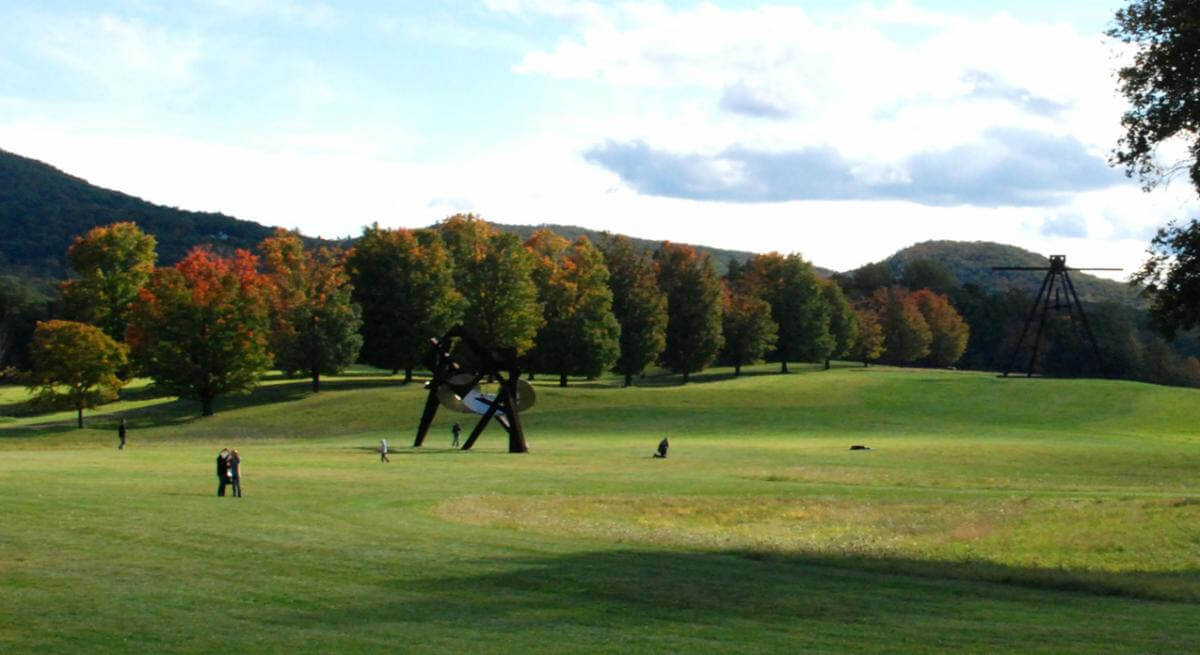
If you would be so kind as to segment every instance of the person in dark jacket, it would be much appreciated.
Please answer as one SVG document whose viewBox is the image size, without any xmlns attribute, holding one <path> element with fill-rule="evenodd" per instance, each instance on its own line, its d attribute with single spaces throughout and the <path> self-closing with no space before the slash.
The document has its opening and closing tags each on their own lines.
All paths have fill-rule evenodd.
<svg viewBox="0 0 1200 655">
<path fill-rule="evenodd" d="M 229 475 L 233 490 L 232 492 L 234 497 L 242 498 L 242 492 L 240 484 L 240 456 L 237 449 L 233 449 L 230 454 L 228 461 L 230 475 Z"/>
<path fill-rule="evenodd" d="M 669 447 L 669 443 L 668 438 L 664 437 L 664 439 L 659 443 L 656 451 L 653 456 L 656 458 L 666 458 L 668 451 Z"/>
<path fill-rule="evenodd" d="M 225 497 L 225 490 L 229 480 L 230 471 L 229 470 L 229 451 L 223 448 L 218 454 L 216 464 L 216 471 L 219 484 L 217 495 L 221 497 Z"/>
<path fill-rule="evenodd" d="M 455 422 L 451 428 L 452 436 L 452 447 L 459 447 L 459 439 L 461 431 L 460 423 Z"/>
<path fill-rule="evenodd" d="M 125 417 L 120 420 L 118 431 L 119 442 L 118 449 L 121 450 L 126 446 L 127 428 Z"/>
</svg>

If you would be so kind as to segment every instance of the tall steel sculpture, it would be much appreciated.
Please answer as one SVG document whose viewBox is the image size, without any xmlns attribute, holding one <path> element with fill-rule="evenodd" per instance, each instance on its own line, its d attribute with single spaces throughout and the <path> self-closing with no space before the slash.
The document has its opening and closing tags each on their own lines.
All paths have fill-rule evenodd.
<svg viewBox="0 0 1200 655">
<path fill-rule="evenodd" d="M 509 453 L 529 452 L 518 413 L 532 406 L 535 400 L 534 391 L 527 381 L 521 380 L 515 348 L 486 348 L 466 332 L 462 326 L 456 326 L 439 339 L 430 339 L 433 358 L 431 379 L 427 386 L 429 393 L 417 431 L 414 447 L 421 447 L 439 406 L 443 405 L 455 411 L 482 415 L 480 419 L 462 446 L 462 450 L 470 450 L 490 421 L 494 419 L 509 433 Z M 477 385 L 486 378 L 496 380 L 500 387 L 496 394 L 483 393 Z M 470 357 L 456 357 L 455 350 L 464 347 L 470 351 Z"/>
<path fill-rule="evenodd" d="M 1033 376 L 1042 333 L 1048 312 L 1052 310 L 1060 311 L 1065 309 L 1074 324 L 1077 317 L 1083 333 L 1089 341 L 1100 370 L 1105 371 L 1099 348 L 1069 274 L 1069 271 L 1119 271 L 1119 268 L 1067 268 L 1065 255 L 1051 255 L 1048 267 L 1011 266 L 993 267 L 992 271 L 1047 271 L 1039 291 L 1026 317 L 1022 331 L 1002 375 L 1006 378 L 1014 368 L 1034 317 L 1040 313 L 1033 341 L 1032 354 L 1030 358 L 1026 375 Z"/>
</svg>

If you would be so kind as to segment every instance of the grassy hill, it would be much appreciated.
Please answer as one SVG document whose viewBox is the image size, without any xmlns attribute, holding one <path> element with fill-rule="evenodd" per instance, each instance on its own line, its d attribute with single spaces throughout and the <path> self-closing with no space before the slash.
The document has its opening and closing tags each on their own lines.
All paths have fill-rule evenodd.
<svg viewBox="0 0 1200 655">
<path fill-rule="evenodd" d="M 924 259 L 935 260 L 947 266 L 955 275 L 961 284 L 975 284 L 989 291 L 1002 291 L 1012 288 L 1024 290 L 1034 297 L 1044 278 L 1044 272 L 992 271 L 994 266 L 1047 266 L 1049 257 L 1013 246 L 990 242 L 926 241 L 900 250 L 885 260 L 894 275 L 899 276 L 909 262 Z M 1137 290 L 1126 284 L 1081 272 L 1073 272 L 1070 276 L 1083 302 L 1114 302 L 1122 304 L 1138 304 Z M 1097 267 L 1106 264 L 1072 256 L 1067 259 L 1068 266 Z"/>
<path fill-rule="evenodd" d="M 538 382 L 539 404 L 524 416 L 532 453 L 509 456 L 500 430 L 488 429 L 472 453 L 448 450 L 451 414 L 439 413 L 426 448 L 407 449 L 426 392 L 365 370 L 330 381 L 314 396 L 303 381 L 272 380 L 252 396 L 224 401 L 215 417 L 197 419 L 195 406 L 135 389 L 80 431 L 68 429 L 70 415 L 20 416 L 20 389 L 0 387 L 0 487 L 6 515 L 0 529 L 0 652 L 187 652 L 228 650 L 230 640 L 246 652 L 921 652 L 1188 652 L 1200 639 L 1200 449 L 1193 417 L 1199 391 L 1104 380 L 1006 379 L 965 372 L 846 367 L 780 376 L 758 367 L 736 381 L 716 370 L 683 387 L 672 377 L 652 377 L 630 390 L 607 378 L 562 389 Z M 221 446 L 238 447 L 245 461 L 245 499 L 214 498 L 213 457 Z M 130 448 L 116 451 L 115 414 L 131 418 Z M 394 446 L 391 464 L 380 463 L 374 449 L 383 436 Z M 672 438 L 668 460 L 648 457 L 663 434 Z"/>
<path fill-rule="evenodd" d="M 60 279 L 67 277 L 66 251 L 73 238 L 94 227 L 120 221 L 135 221 L 142 229 L 156 238 L 159 264 L 170 264 L 182 258 L 191 247 L 209 242 L 220 248 L 252 248 L 265 237 L 273 233 L 273 228 L 215 213 L 194 212 L 153 204 L 122 193 L 97 187 L 43 163 L 0 150 L 0 228 L 5 236 L 0 241 L 0 275 Z"/>
</svg>

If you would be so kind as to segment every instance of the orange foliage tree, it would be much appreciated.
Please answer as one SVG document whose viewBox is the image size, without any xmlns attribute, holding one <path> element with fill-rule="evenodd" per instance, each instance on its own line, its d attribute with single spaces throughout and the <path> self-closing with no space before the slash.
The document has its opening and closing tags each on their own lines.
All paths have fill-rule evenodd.
<svg viewBox="0 0 1200 655">
<path fill-rule="evenodd" d="M 969 334 L 969 327 L 952 305 L 946 296 L 927 289 L 923 289 L 912 293 L 913 298 L 931 333 L 928 358 L 928 364 L 935 366 L 949 366 L 955 364 L 962 357 L 967 345 Z"/>
<path fill-rule="evenodd" d="M 354 363 L 363 341 L 359 333 L 361 310 L 351 299 L 352 287 L 345 271 L 343 254 L 340 249 L 321 248 L 316 250 L 305 249 L 299 234 L 279 229 L 276 234 L 260 243 L 266 277 L 270 282 L 271 347 L 277 367 L 289 374 L 302 371 L 311 378 L 313 393 L 320 391 L 320 374 L 335 375 Z"/>
<path fill-rule="evenodd" d="M 272 361 L 268 345 L 268 283 L 258 271 L 258 259 L 249 252 L 239 249 L 230 257 L 218 256 L 206 247 L 196 247 L 174 267 L 157 269 L 134 303 L 126 336 L 137 363 L 162 388 L 169 392 L 200 400 L 204 416 L 212 415 L 214 400 L 221 395 L 249 392 Z"/>
</svg>

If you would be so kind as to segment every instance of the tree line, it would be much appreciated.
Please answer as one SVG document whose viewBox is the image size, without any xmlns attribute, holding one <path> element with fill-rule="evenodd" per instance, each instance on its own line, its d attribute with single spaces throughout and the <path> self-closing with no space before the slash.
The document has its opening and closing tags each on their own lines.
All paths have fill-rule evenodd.
<svg viewBox="0 0 1200 655">
<path fill-rule="evenodd" d="M 203 415 L 212 414 L 217 397 L 249 391 L 269 367 L 311 378 L 313 391 L 319 391 L 321 376 L 337 374 L 356 361 L 404 375 L 407 383 L 428 355 L 428 341 L 461 322 L 483 342 L 517 349 L 530 375 L 553 375 L 566 387 L 569 376 L 595 377 L 611 370 L 623 376 L 626 385 L 655 364 L 688 378 L 716 363 L 740 367 L 765 359 L 778 362 L 786 374 L 789 362 L 828 362 L 832 357 L 941 366 L 953 364 L 965 351 L 969 329 L 945 295 L 926 289 L 911 291 L 893 284 L 851 304 L 837 282 L 821 278 L 800 255 L 765 254 L 734 264 L 720 277 L 710 257 L 688 246 L 664 242 L 652 253 L 637 250 L 625 236 L 607 236 L 597 245 L 584 236 L 571 242 L 544 228 L 523 241 L 473 215 L 455 215 L 428 229 L 390 229 L 369 225 L 351 248 L 307 248 L 299 234 L 281 230 L 261 242 L 254 253 L 240 248 L 224 254 L 199 246 L 173 266 L 155 268 L 155 239 L 130 221 L 98 227 L 77 238 L 67 251 L 72 277 L 60 286 L 55 320 L 38 321 L 29 342 L 30 373 L 26 379 L 39 405 L 74 407 L 82 424 L 82 409 L 110 400 L 133 373 L 149 376 L 163 391 L 199 400 Z"/>
</svg>

